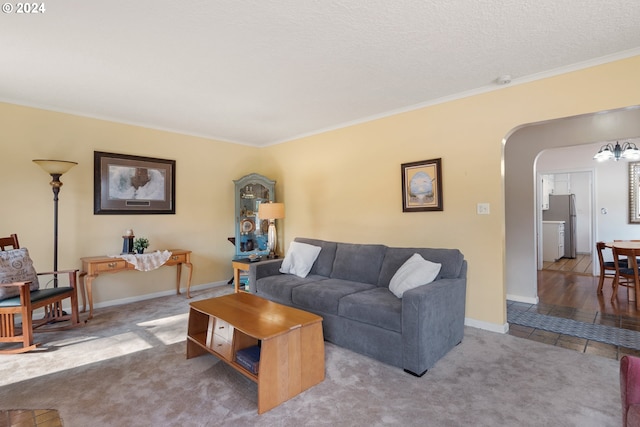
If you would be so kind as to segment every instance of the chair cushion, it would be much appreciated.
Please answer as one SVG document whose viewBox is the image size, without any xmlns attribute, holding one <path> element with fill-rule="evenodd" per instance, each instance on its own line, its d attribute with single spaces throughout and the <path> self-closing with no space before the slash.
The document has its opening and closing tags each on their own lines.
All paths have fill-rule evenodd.
<svg viewBox="0 0 640 427">
<path fill-rule="evenodd" d="M 0 283 L 4 284 L 18 282 L 31 282 L 30 289 L 34 291 L 39 289 L 39 281 L 31 259 L 28 252 L 27 248 L 21 248 L 4 251 L 0 251 Z M 19 296 L 19 287 L 0 287 L 0 300 L 17 296 Z"/>
<path fill-rule="evenodd" d="M 60 287 L 56 288 L 49 288 L 33 291 L 30 293 L 32 303 L 36 303 L 46 298 L 71 292 L 74 289 L 70 287 Z M 20 306 L 20 296 L 8 298 L 6 299 L 0 300 L 0 307 L 16 307 Z"/>
<path fill-rule="evenodd" d="M 620 268 L 619 270 L 621 275 L 628 276 L 633 276 L 634 274 L 634 270 L 630 268 Z"/>
</svg>

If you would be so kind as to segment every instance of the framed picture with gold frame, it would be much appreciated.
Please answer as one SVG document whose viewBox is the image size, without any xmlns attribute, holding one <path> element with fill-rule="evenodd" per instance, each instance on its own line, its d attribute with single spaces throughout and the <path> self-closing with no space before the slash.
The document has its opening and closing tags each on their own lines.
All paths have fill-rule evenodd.
<svg viewBox="0 0 640 427">
<path fill-rule="evenodd" d="M 640 224 L 640 162 L 630 162 L 629 165 L 629 224 Z"/>
<path fill-rule="evenodd" d="M 426 160 L 401 164 L 402 186 L 402 203 L 403 212 L 443 211 L 442 174 L 442 161 L 440 157 L 436 159 Z"/>
</svg>

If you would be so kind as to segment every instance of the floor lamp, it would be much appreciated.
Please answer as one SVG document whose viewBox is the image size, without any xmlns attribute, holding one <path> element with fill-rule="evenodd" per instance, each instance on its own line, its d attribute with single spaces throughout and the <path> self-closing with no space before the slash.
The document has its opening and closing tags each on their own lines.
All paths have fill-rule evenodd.
<svg viewBox="0 0 640 427">
<path fill-rule="evenodd" d="M 269 258 L 274 258 L 277 244 L 277 234 L 275 224 L 275 220 L 284 218 L 284 203 L 260 203 L 258 210 L 258 217 L 261 219 L 265 219 L 269 220 L 268 233 L 268 241 L 267 245 L 269 250 Z"/>
<path fill-rule="evenodd" d="M 32 161 L 37 164 L 45 171 L 51 175 L 52 179 L 50 183 L 52 187 L 54 198 L 54 252 L 53 271 L 58 272 L 58 195 L 63 184 L 60 180 L 61 176 L 77 164 L 76 162 L 56 160 L 47 160 L 38 159 Z M 54 276 L 54 287 L 58 287 L 57 273 Z"/>
</svg>

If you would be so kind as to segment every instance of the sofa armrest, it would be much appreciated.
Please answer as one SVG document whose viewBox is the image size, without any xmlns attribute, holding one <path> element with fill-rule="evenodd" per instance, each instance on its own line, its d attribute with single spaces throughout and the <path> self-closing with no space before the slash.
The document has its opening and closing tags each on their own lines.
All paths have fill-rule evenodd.
<svg viewBox="0 0 640 427">
<path fill-rule="evenodd" d="M 405 370 L 416 375 L 421 375 L 433 365 L 452 348 L 461 342 L 464 334 L 464 326 L 466 295 L 466 277 L 453 279 L 441 279 L 405 292 L 402 299 L 402 329 L 403 351 L 403 366 Z"/>
<path fill-rule="evenodd" d="M 261 278 L 281 274 L 279 270 L 283 261 L 282 257 L 277 259 L 267 260 L 258 262 L 250 265 L 248 274 L 249 284 L 249 288 L 251 293 L 256 293 L 256 281 Z"/>
</svg>

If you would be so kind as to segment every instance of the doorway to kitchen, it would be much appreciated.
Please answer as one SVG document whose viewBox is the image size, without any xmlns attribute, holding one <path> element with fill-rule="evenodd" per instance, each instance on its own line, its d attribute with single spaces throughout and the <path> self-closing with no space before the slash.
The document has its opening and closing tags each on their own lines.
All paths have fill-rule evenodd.
<svg viewBox="0 0 640 427">
<path fill-rule="evenodd" d="M 571 170 L 559 170 L 554 167 L 559 158 L 567 156 L 580 158 L 584 156 L 570 154 L 571 148 L 545 150 L 536 161 L 538 192 L 536 190 L 538 210 L 537 214 L 538 228 L 538 270 L 561 271 L 592 275 L 597 273 L 592 261 L 593 257 L 595 220 L 594 171 L 585 165 Z M 576 148 L 577 152 L 584 151 L 584 148 Z M 594 161 L 588 156 L 587 161 Z"/>
<path fill-rule="evenodd" d="M 542 220 L 536 192 L 540 185 L 536 183 L 539 157 L 547 150 L 560 149 L 572 150 L 579 148 L 584 151 L 579 155 L 595 170 L 593 145 L 600 141 L 623 140 L 640 136 L 640 105 L 625 108 L 525 125 L 516 129 L 505 139 L 504 160 L 505 204 L 505 280 L 509 333 L 559 346 L 575 346 L 577 350 L 587 352 L 607 351 L 608 357 L 617 358 L 627 350 L 624 346 L 613 344 L 595 344 L 591 338 L 578 338 L 585 341 L 571 343 L 577 338 L 563 332 L 552 332 L 533 326 L 526 326 L 520 331 L 516 320 L 526 317 L 515 313 L 519 319 L 509 320 L 514 311 L 526 311 L 529 317 L 541 315 L 554 319 L 563 318 L 569 323 L 576 322 L 587 324 L 591 328 L 607 327 L 619 335 L 621 329 L 640 330 L 635 304 L 629 304 L 625 297 L 611 302 L 612 291 L 610 283 L 605 283 L 604 293 L 599 296 L 596 291 L 598 278 L 593 276 L 545 270 L 538 266 L 538 234 Z M 621 235 L 632 235 L 635 229 L 627 225 L 626 190 L 620 190 L 627 187 L 626 168 L 620 167 L 622 162 L 611 162 L 597 166 L 597 196 L 593 222 L 597 224 L 598 234 L 593 227 L 591 241 L 613 239 Z M 584 166 L 575 165 L 576 157 L 571 150 L 571 155 L 562 156 L 559 164 L 546 170 L 554 172 L 566 172 L 568 168 L 574 170 Z"/>
</svg>

